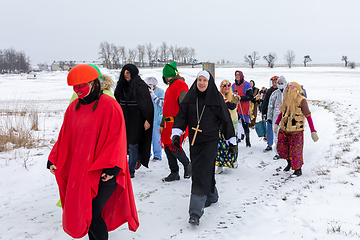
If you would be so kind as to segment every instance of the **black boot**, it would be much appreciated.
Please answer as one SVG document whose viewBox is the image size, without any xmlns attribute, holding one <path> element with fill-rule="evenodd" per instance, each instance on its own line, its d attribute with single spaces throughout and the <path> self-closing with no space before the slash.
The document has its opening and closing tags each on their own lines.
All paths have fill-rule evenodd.
<svg viewBox="0 0 360 240">
<path fill-rule="evenodd" d="M 284 168 L 284 171 L 289 171 L 291 168 L 291 161 L 289 160 L 287 160 L 288 165 Z"/>
<path fill-rule="evenodd" d="M 302 171 L 301 168 L 296 170 L 295 170 L 293 174 L 293 175 L 300 176 L 302 175 Z"/>
<path fill-rule="evenodd" d="M 162 179 L 164 182 L 170 182 L 180 180 L 180 176 L 179 176 L 178 172 L 171 172 L 167 177 Z"/>
<path fill-rule="evenodd" d="M 246 138 L 246 147 L 251 147 L 250 139 L 248 138 Z"/>
<path fill-rule="evenodd" d="M 184 168 L 184 177 L 185 179 L 189 179 L 191 176 L 191 163 L 190 163 L 185 167 Z"/>
<path fill-rule="evenodd" d="M 198 226 L 199 225 L 199 221 L 200 217 L 199 216 L 195 214 L 191 214 L 189 220 L 189 222 L 190 224 Z"/>
</svg>

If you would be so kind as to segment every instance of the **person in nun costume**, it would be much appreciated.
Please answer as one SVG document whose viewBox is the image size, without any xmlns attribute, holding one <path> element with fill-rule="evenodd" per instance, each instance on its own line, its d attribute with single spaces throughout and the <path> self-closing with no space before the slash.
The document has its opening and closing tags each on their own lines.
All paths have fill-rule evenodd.
<svg viewBox="0 0 360 240">
<path fill-rule="evenodd" d="M 219 133 L 220 128 L 224 135 L 231 152 L 235 153 L 237 149 L 236 140 L 234 129 L 230 114 L 221 94 L 218 90 L 211 74 L 206 71 L 200 71 L 190 89 L 181 103 L 179 112 L 176 116 L 172 130 L 172 141 L 175 146 L 180 144 L 180 136 L 188 125 L 189 131 L 190 156 L 192 167 L 192 182 L 189 212 L 189 223 L 193 225 L 199 225 L 199 220 L 204 212 L 204 208 L 218 201 L 218 193 L 215 184 L 215 161 L 217 154 L 217 149 Z"/>
</svg>

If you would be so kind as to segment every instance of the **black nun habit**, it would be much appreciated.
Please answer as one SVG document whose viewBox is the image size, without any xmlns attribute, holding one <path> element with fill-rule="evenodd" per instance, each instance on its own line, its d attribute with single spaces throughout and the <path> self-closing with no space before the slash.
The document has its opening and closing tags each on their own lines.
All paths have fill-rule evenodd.
<svg viewBox="0 0 360 240">
<path fill-rule="evenodd" d="M 204 76 L 209 76 L 208 88 L 203 92 L 200 92 L 197 87 L 197 78 L 194 82 L 180 105 L 180 110 L 176 116 L 173 128 L 173 135 L 179 128 L 182 132 L 189 126 L 189 144 L 193 141 L 195 131 L 193 128 L 197 127 L 200 116 L 202 116 L 199 122 L 199 129 L 203 132 L 198 132 L 194 141 L 194 145 L 190 147 L 190 155 L 192 167 L 192 194 L 209 196 L 209 194 L 214 192 L 215 186 L 215 179 L 214 175 L 215 169 L 215 161 L 217 154 L 219 135 L 220 128 L 227 140 L 235 136 L 234 129 L 230 114 L 221 94 L 216 87 L 213 77 L 206 71 Z"/>
</svg>

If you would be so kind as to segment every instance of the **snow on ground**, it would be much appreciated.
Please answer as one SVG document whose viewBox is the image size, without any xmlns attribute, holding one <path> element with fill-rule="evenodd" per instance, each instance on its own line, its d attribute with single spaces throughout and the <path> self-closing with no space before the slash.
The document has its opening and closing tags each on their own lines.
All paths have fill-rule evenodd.
<svg viewBox="0 0 360 240">
<path fill-rule="evenodd" d="M 282 159 L 276 161 L 272 160 L 274 153 L 262 153 L 267 144 L 257 137 L 255 131 L 251 130 L 251 148 L 246 148 L 244 143 L 239 144 L 239 168 L 227 170 L 216 177 L 220 197 L 217 203 L 206 209 L 198 227 L 188 225 L 188 207 L 191 180 L 183 180 L 171 183 L 164 183 L 160 180 L 169 174 L 165 153 L 161 162 L 150 162 L 149 169 L 142 167 L 136 172 L 136 176 L 132 181 L 140 224 L 138 231 L 134 233 L 127 229 L 127 223 L 110 233 L 110 239 L 287 239 L 348 239 L 360 237 L 360 210 L 356 208 L 360 203 L 360 185 L 359 181 L 360 159 L 359 103 L 358 96 L 360 81 L 360 70 L 340 67 L 299 67 L 291 69 L 283 68 L 242 68 L 247 80 L 255 79 L 256 87 L 269 86 L 269 79 L 274 75 L 284 75 L 288 81 L 296 81 L 304 85 L 307 91 L 315 127 L 321 140 L 315 143 L 311 140 L 309 128 L 307 126 L 304 134 L 305 138 L 303 176 L 291 179 L 290 174 L 282 171 L 287 162 Z M 61 229 L 61 209 L 55 206 L 58 199 L 58 190 L 54 177 L 46 168 L 47 157 L 60 129 L 63 115 L 72 94 L 72 88 L 66 85 L 66 72 L 40 73 L 37 79 L 29 79 L 20 75 L 0 75 L 1 96 L 0 97 L 1 121 L 4 121 L 4 112 L 14 108 L 29 109 L 37 109 L 39 113 L 39 131 L 33 133 L 41 142 L 40 147 L 29 149 L 18 149 L 0 153 L 0 239 L 47 239 L 58 240 L 71 238 Z M 216 84 L 225 79 L 233 81 L 235 68 L 216 68 Z M 178 68 L 190 87 L 200 68 Z M 159 87 L 166 88 L 161 79 L 161 69 L 140 69 L 141 77 L 154 76 L 159 80 Z M 101 70 L 105 73 L 110 74 L 116 82 L 119 71 Z M 181 167 L 180 174 L 184 174 Z"/>
</svg>

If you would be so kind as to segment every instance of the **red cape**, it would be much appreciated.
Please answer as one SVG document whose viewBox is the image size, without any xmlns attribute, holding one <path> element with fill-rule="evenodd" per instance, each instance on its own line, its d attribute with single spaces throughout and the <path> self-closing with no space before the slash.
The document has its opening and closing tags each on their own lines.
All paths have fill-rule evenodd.
<svg viewBox="0 0 360 240">
<path fill-rule="evenodd" d="M 174 117 L 178 114 L 179 108 L 178 99 L 181 92 L 184 91 L 188 92 L 189 89 L 187 84 L 181 79 L 178 79 L 170 85 L 167 89 L 165 93 L 163 108 L 163 116 L 166 117 Z M 170 146 L 172 143 L 171 137 L 172 131 L 172 127 L 174 123 L 175 122 L 165 122 L 164 125 L 163 131 L 161 135 L 161 141 L 164 146 Z M 183 134 L 183 138 L 186 138 L 187 136 L 188 131 L 186 130 L 184 136 Z"/>
<path fill-rule="evenodd" d="M 116 179 L 118 186 L 104 207 L 102 215 L 107 225 L 109 231 L 114 230 L 127 221 L 130 230 L 135 231 L 139 225 L 138 219 L 128 167 L 127 155 L 126 131 L 124 118 L 120 105 L 112 98 L 104 94 L 100 98 L 97 108 L 93 113 L 91 109 L 94 103 L 87 105 L 80 105 L 79 110 L 74 110 L 77 100 L 73 101 L 69 106 L 66 112 L 63 124 L 60 131 L 58 139 L 49 156 L 49 161 L 56 165 L 57 169 L 55 174 L 59 189 L 61 202 L 63 210 L 63 225 L 64 231 L 74 238 L 81 238 L 87 234 L 92 218 L 92 200 L 97 194 L 100 177 L 103 169 L 116 167 L 120 167 L 120 171 Z"/>
</svg>

